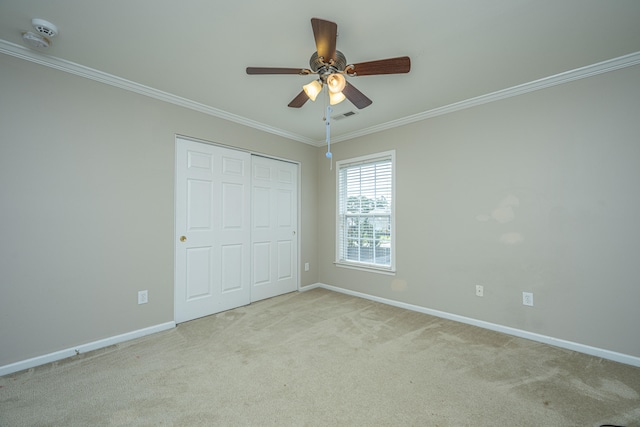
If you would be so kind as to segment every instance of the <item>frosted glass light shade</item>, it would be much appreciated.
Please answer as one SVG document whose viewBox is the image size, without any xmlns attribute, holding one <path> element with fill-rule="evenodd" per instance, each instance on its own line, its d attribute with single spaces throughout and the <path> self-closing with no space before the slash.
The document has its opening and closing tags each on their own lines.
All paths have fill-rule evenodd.
<svg viewBox="0 0 640 427">
<path fill-rule="evenodd" d="M 341 92 L 334 93 L 330 92 L 329 94 L 330 100 L 330 105 L 335 105 L 345 100 L 346 99 L 345 95 Z"/>
<path fill-rule="evenodd" d="M 328 76 L 326 81 L 328 88 L 331 93 L 339 93 L 343 90 L 346 85 L 346 81 L 344 76 L 341 74 L 337 74 L 335 73 Z"/>
<path fill-rule="evenodd" d="M 303 86 L 303 89 L 307 96 L 314 102 L 316 98 L 322 89 L 322 85 L 321 84 L 318 80 L 314 80 L 308 84 Z"/>
</svg>

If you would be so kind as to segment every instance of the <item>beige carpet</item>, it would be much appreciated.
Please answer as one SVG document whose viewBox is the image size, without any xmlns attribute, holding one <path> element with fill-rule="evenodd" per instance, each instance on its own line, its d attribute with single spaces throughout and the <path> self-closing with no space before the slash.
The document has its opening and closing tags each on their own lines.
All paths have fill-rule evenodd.
<svg viewBox="0 0 640 427">
<path fill-rule="evenodd" d="M 289 294 L 180 325 L 176 329 L 8 376 L 0 377 L 0 426 L 260 426 L 598 426 L 605 423 L 640 427 L 640 369 L 502 334 L 321 289 Z"/>
</svg>

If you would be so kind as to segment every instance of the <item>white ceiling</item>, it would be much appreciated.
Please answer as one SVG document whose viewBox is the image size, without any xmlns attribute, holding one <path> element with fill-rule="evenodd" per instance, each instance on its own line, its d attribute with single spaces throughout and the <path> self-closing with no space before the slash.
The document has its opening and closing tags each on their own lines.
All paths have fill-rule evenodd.
<svg viewBox="0 0 640 427">
<path fill-rule="evenodd" d="M 358 114 L 332 123 L 332 137 L 340 138 L 479 96 L 640 51 L 640 0 L 401 0 L 396 2 L 363 0 L 309 2 L 298 0 L 259 1 L 171 0 L 99 1 L 73 0 L 0 0 L 0 38 L 15 51 L 23 48 L 21 33 L 31 29 L 31 18 L 43 18 L 55 24 L 60 31 L 46 55 L 94 69 L 198 103 L 263 128 L 303 142 L 320 143 L 324 140 L 323 101 L 308 102 L 299 110 L 286 106 L 301 90 L 301 86 L 312 80 L 309 76 L 286 75 L 247 76 L 246 66 L 306 68 L 315 47 L 310 18 L 317 17 L 338 23 L 337 48 L 345 54 L 349 63 L 409 55 L 413 64 L 410 74 L 354 77 L 348 80 L 374 102 L 362 111 L 346 101 L 334 107 L 334 115 L 355 110 Z"/>
</svg>

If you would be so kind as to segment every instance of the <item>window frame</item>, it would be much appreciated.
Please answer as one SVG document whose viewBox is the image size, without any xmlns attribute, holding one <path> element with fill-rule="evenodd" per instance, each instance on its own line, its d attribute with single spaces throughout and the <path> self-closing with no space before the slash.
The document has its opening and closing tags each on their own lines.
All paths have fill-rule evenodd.
<svg viewBox="0 0 640 427">
<path fill-rule="evenodd" d="M 396 178 L 395 174 L 396 170 L 395 150 L 391 150 L 342 160 L 336 162 L 336 201 L 335 260 L 334 264 L 337 266 L 385 274 L 395 275 L 396 269 L 396 229 L 395 225 L 396 209 Z M 340 176 L 343 169 L 361 165 L 366 165 L 378 162 L 388 160 L 391 162 L 391 192 L 390 213 L 390 261 L 388 266 L 371 263 L 341 259 L 341 254 L 342 234 L 347 232 L 342 230 L 343 216 L 348 216 L 340 211 L 341 205 L 341 199 Z"/>
</svg>

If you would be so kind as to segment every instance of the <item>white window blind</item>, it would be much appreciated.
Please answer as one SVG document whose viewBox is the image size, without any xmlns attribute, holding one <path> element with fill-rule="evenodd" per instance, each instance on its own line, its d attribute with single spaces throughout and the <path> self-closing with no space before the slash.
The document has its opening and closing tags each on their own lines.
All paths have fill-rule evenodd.
<svg viewBox="0 0 640 427">
<path fill-rule="evenodd" d="M 393 151 L 373 156 L 337 162 L 338 210 L 337 263 L 388 270 L 394 270 L 394 190 Z"/>
</svg>

